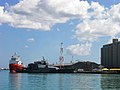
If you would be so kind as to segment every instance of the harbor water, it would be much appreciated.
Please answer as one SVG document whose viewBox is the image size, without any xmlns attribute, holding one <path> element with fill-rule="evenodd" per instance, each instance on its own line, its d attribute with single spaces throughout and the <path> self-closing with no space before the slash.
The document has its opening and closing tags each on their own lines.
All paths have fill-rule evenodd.
<svg viewBox="0 0 120 90">
<path fill-rule="evenodd" d="M 49 73 L 33 74 L 23 73 L 19 73 L 13 74 L 8 72 L 10 71 L 7 70 L 1 70 L 0 73 L 0 90 L 109 90 L 119 90 L 120 88 L 120 74 L 83 74 L 79 73 L 67 74 L 53 74 Z"/>
</svg>

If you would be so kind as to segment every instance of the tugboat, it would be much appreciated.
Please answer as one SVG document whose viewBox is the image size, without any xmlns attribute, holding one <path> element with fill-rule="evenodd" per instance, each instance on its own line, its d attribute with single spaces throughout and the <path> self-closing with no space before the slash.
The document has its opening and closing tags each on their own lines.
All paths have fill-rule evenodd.
<svg viewBox="0 0 120 90">
<path fill-rule="evenodd" d="M 28 68 L 25 70 L 23 70 L 23 72 L 32 73 L 51 73 L 56 71 L 57 67 L 50 66 L 46 60 L 45 60 L 43 56 L 43 60 L 37 61 L 36 61 L 33 63 L 28 64 Z"/>
<path fill-rule="evenodd" d="M 9 62 L 9 69 L 11 73 L 13 73 L 22 72 L 23 70 L 23 65 L 20 59 L 20 56 L 15 53 L 11 58 L 11 60 Z"/>
</svg>

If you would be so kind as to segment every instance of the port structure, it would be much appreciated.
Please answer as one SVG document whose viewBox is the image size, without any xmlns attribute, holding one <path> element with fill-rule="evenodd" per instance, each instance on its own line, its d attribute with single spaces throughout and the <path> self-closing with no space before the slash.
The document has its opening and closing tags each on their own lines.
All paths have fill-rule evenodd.
<svg viewBox="0 0 120 90">
<path fill-rule="evenodd" d="M 64 67 L 64 62 L 63 49 L 63 43 L 61 41 L 60 53 L 59 60 L 60 64 L 60 68 L 62 68 L 63 65 Z"/>
</svg>

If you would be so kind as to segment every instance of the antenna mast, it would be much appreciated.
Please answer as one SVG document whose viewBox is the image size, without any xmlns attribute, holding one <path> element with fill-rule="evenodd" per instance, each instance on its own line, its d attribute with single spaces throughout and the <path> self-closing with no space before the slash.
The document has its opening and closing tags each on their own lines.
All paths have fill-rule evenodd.
<svg viewBox="0 0 120 90">
<path fill-rule="evenodd" d="M 59 59 L 60 65 L 60 69 L 61 67 L 62 66 L 64 65 L 64 61 L 63 50 L 63 43 L 61 42 L 60 55 Z"/>
</svg>

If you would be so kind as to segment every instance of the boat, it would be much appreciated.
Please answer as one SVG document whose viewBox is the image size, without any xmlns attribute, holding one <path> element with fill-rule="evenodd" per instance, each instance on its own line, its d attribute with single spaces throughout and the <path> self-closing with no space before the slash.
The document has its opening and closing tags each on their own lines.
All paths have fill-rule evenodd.
<svg viewBox="0 0 120 90">
<path fill-rule="evenodd" d="M 13 57 L 12 55 L 10 62 L 9 60 L 9 69 L 11 73 L 13 73 L 22 72 L 23 70 L 23 65 L 20 59 L 20 56 L 15 53 L 14 53 Z"/>
<path fill-rule="evenodd" d="M 33 63 L 28 64 L 28 67 L 25 69 L 23 69 L 23 73 L 73 73 L 74 71 L 74 69 L 69 69 L 54 67 L 53 65 L 49 65 L 48 63 L 44 58 L 43 56 L 43 60 L 36 61 Z"/>
<path fill-rule="evenodd" d="M 74 71 L 74 69 L 70 68 L 69 69 L 65 68 L 55 67 L 54 65 L 50 65 L 44 57 L 42 58 L 44 59 L 36 61 L 33 63 L 29 63 L 27 67 L 23 67 L 23 65 L 21 61 L 20 56 L 15 53 L 11 58 L 11 60 L 9 62 L 9 69 L 11 73 L 73 73 Z"/>
<path fill-rule="evenodd" d="M 49 73 L 54 71 L 58 68 L 57 67 L 53 67 L 48 64 L 48 63 L 44 58 L 43 56 L 43 59 L 38 61 L 36 61 L 33 63 L 28 64 L 28 67 L 22 71 L 25 73 Z"/>
</svg>

